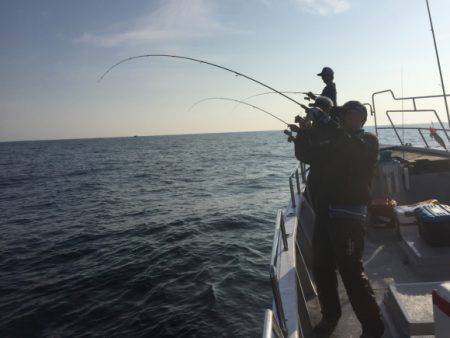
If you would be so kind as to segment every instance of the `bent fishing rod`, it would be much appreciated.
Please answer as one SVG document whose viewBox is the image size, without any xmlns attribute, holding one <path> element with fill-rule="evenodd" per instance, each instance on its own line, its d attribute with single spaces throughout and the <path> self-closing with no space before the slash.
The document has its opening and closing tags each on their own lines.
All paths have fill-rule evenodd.
<svg viewBox="0 0 450 338">
<path fill-rule="evenodd" d="M 243 101 L 235 99 L 223 97 L 213 97 L 209 98 L 206 98 L 196 102 L 187 110 L 191 111 L 194 107 L 203 102 L 211 100 L 221 100 L 233 102 L 243 104 L 248 106 L 265 113 L 280 121 L 286 125 L 289 126 L 290 124 L 285 121 L 277 116 L 259 107 Z"/>
<path fill-rule="evenodd" d="M 264 92 L 255 94 L 242 99 L 242 101 L 247 101 L 253 98 L 260 96 L 274 94 L 278 94 L 275 92 L 271 91 L 269 92 Z M 293 91 L 281 91 L 281 93 L 286 94 L 303 94 L 308 95 L 308 93 L 307 92 Z M 238 103 L 233 107 L 232 111 L 234 111 L 237 107 L 240 104 Z M 304 98 L 310 100 L 308 99 L 310 98 L 306 97 Z"/>
<path fill-rule="evenodd" d="M 97 82 L 101 82 L 106 75 L 113 69 L 123 63 L 133 60 L 143 58 L 156 57 L 160 57 L 180 59 L 186 60 L 208 65 L 214 67 L 230 72 L 238 76 L 243 77 L 268 89 L 282 96 L 292 102 L 300 106 L 302 105 L 299 102 L 287 95 L 266 84 L 247 75 L 227 67 L 223 66 L 207 61 L 200 59 L 184 56 L 168 54 L 144 54 L 146 55 L 131 56 L 133 57 L 126 58 L 116 63 L 111 66 L 98 78 Z"/>
<path fill-rule="evenodd" d="M 268 92 L 263 92 L 252 95 L 247 97 L 242 100 L 245 101 L 246 101 L 253 98 L 266 95 L 275 94 L 277 93 L 275 92 L 272 91 Z M 308 92 L 292 91 L 281 91 L 281 93 L 286 94 L 299 94 L 308 95 Z"/>
<path fill-rule="evenodd" d="M 233 111 L 239 104 L 248 104 L 246 101 L 254 97 L 270 94 L 275 94 L 277 93 L 272 91 L 270 92 L 265 92 L 256 94 L 240 100 L 227 98 L 221 98 L 220 99 L 233 100 L 237 104 L 233 107 Z M 219 99 L 219 98 L 215 97 L 208 97 L 210 98 L 205 98 L 195 102 L 188 108 L 188 111 L 190 111 L 197 105 L 206 101 Z M 281 93 L 301 94 L 305 94 L 304 92 L 290 91 L 281 91 Z M 304 109 L 305 109 L 305 105 L 301 104 L 299 105 Z"/>
</svg>

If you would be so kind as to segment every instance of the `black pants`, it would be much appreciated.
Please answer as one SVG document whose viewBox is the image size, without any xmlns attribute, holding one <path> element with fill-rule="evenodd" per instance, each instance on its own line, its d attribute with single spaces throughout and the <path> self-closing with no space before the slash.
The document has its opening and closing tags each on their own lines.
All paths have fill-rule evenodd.
<svg viewBox="0 0 450 338">
<path fill-rule="evenodd" d="M 321 208 L 320 212 L 316 214 L 316 221 L 313 238 L 313 272 L 317 288 L 319 301 L 321 306 L 322 314 L 325 318 L 332 318 L 340 316 L 341 310 L 338 292 L 338 283 L 336 273 L 336 267 L 339 271 L 353 309 L 364 330 L 375 336 L 381 336 L 384 330 L 379 308 L 375 300 L 374 294 L 363 268 L 362 259 L 364 244 L 364 227 L 361 221 L 349 219 L 329 219 L 327 208 Z"/>
</svg>

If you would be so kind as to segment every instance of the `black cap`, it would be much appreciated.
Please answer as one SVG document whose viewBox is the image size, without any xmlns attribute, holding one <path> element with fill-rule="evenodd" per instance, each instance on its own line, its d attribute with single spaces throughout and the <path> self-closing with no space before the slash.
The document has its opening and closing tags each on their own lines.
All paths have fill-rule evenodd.
<svg viewBox="0 0 450 338">
<path fill-rule="evenodd" d="M 324 67 L 321 72 L 316 75 L 321 76 L 327 75 L 332 76 L 334 75 L 334 71 L 329 67 Z"/>
<path fill-rule="evenodd" d="M 367 110 L 365 106 L 361 103 L 358 101 L 347 101 L 342 107 L 342 113 L 344 114 L 350 111 L 352 111 L 356 112 L 360 114 L 364 122 L 365 123 L 367 119 Z"/>
</svg>

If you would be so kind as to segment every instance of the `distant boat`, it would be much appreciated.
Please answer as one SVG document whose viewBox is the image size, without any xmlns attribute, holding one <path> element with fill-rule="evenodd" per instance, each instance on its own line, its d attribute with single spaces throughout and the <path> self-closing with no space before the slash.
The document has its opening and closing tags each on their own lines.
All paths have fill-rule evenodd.
<svg viewBox="0 0 450 338">
<path fill-rule="evenodd" d="M 139 136 L 137 135 L 135 135 L 132 137 L 136 138 Z"/>
</svg>

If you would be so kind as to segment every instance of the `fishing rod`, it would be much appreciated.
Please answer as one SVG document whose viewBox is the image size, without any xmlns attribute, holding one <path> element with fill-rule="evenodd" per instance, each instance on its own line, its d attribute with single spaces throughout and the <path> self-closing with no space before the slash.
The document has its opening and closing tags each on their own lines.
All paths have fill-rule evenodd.
<svg viewBox="0 0 450 338">
<path fill-rule="evenodd" d="M 265 113 L 280 121 L 286 125 L 289 126 L 290 124 L 273 114 L 259 107 L 243 101 L 235 99 L 223 97 L 213 97 L 209 98 L 206 98 L 196 102 L 187 110 L 191 111 L 194 107 L 203 102 L 211 100 L 223 100 L 227 101 L 234 102 L 246 105 L 260 111 Z"/>
<path fill-rule="evenodd" d="M 264 95 L 273 94 L 278 94 L 275 92 L 271 91 L 269 92 L 264 92 L 255 94 L 247 97 L 240 100 L 236 100 L 238 101 L 234 107 L 233 107 L 232 111 L 234 111 L 239 104 L 252 98 Z M 211 99 L 215 99 L 213 98 L 207 98 L 197 101 L 188 108 L 188 112 L 189 111 L 198 104 Z M 281 91 L 281 93 L 286 94 L 307 94 L 306 92 L 292 91 Z M 304 105 L 300 104 L 301 107 L 304 108 Z"/>
<path fill-rule="evenodd" d="M 242 100 L 245 101 L 246 101 L 253 98 L 265 95 L 275 94 L 276 92 L 271 91 L 269 92 L 263 92 L 252 95 L 247 97 Z M 289 94 L 299 94 L 308 95 L 308 92 L 292 91 L 283 91 L 280 93 Z"/>
<path fill-rule="evenodd" d="M 123 63 L 133 60 L 142 58 L 153 57 L 163 57 L 179 59 L 187 60 L 199 63 L 204 64 L 224 70 L 245 78 L 266 88 L 271 90 L 273 92 L 277 93 L 290 101 L 295 103 L 300 106 L 302 104 L 285 94 L 266 84 L 247 75 L 227 67 L 222 66 L 214 63 L 203 60 L 190 57 L 177 55 L 167 54 L 147 54 L 145 55 L 133 56 L 122 60 L 116 63 L 111 66 L 98 78 L 97 82 L 101 82 L 106 75 L 114 68 L 118 66 Z"/>
<path fill-rule="evenodd" d="M 251 99 L 256 97 L 265 95 L 276 94 L 276 92 L 271 91 L 269 92 L 264 92 L 255 94 L 242 99 L 242 101 L 247 101 Z M 286 94 L 301 94 L 308 95 L 308 92 L 292 91 L 281 91 L 281 93 Z M 233 107 L 232 111 L 234 111 L 237 107 L 240 104 L 238 103 Z M 303 99 L 310 100 L 310 99 L 308 96 Z"/>
</svg>

